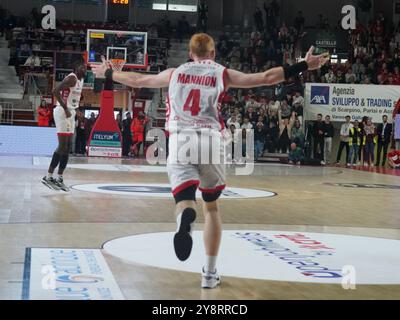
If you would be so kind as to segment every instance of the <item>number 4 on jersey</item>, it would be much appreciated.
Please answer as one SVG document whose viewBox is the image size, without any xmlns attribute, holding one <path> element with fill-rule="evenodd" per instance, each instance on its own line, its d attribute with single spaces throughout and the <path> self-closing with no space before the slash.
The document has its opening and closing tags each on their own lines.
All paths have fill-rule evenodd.
<svg viewBox="0 0 400 320">
<path fill-rule="evenodd" d="M 199 114 L 200 110 L 200 89 L 192 89 L 189 94 L 184 106 L 184 111 L 190 111 L 192 116 L 196 116 Z"/>
</svg>

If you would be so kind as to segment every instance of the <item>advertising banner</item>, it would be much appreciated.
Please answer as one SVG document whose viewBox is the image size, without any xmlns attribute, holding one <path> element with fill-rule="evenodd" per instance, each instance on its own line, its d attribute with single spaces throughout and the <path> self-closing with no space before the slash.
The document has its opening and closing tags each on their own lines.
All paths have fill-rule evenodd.
<svg viewBox="0 0 400 320">
<path fill-rule="evenodd" d="M 305 93 L 305 108 L 304 112 L 305 120 L 315 120 L 320 112 L 323 116 L 330 115 L 332 121 L 343 122 L 346 116 L 350 114 L 352 121 L 360 120 L 365 116 L 371 117 L 373 122 L 378 123 L 382 122 L 382 116 L 386 114 L 391 122 L 392 120 L 392 112 L 395 104 L 400 97 L 400 86 L 378 85 L 339 84 L 314 83 L 307 83 Z"/>
</svg>

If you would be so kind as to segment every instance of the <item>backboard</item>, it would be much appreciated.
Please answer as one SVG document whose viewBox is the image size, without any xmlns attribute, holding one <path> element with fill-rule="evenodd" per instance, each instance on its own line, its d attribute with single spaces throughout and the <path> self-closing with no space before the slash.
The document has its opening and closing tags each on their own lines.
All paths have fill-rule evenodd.
<svg viewBox="0 0 400 320">
<path fill-rule="evenodd" d="M 122 59 L 126 60 L 125 68 L 142 69 L 146 69 L 148 65 L 147 44 L 147 32 L 124 31 L 108 30 L 89 29 L 87 32 L 87 64 L 97 64 L 101 63 L 101 56 L 103 55 L 107 60 L 114 59 Z"/>
</svg>

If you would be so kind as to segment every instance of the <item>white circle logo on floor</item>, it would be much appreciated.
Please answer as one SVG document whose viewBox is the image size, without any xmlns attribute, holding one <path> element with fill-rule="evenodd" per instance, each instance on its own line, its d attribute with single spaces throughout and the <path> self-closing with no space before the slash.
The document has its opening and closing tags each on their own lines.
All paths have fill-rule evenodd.
<svg viewBox="0 0 400 320">
<path fill-rule="evenodd" d="M 229 230 L 223 232 L 220 254 L 218 258 L 218 272 L 223 276 L 265 280 L 340 284 L 345 283 L 366 284 L 400 284 L 400 241 L 380 238 L 353 236 L 334 234 L 280 231 L 259 231 Z M 173 232 L 143 234 L 111 240 L 104 245 L 105 252 L 128 262 L 141 264 L 161 268 L 200 273 L 205 260 L 202 232 L 196 230 L 193 234 L 194 243 L 191 257 L 185 262 L 181 262 L 176 258 L 173 247 Z"/>
<path fill-rule="evenodd" d="M 124 195 L 136 197 L 147 197 L 168 198 L 172 197 L 170 184 L 150 184 L 144 183 L 142 184 L 85 184 L 72 186 L 72 189 L 82 191 L 116 195 Z M 221 199 L 240 199 L 253 198 L 272 197 L 276 195 L 275 193 L 262 190 L 239 188 L 234 188 L 228 187 L 222 192 Z M 201 198 L 201 194 L 199 190 L 196 197 Z"/>
</svg>

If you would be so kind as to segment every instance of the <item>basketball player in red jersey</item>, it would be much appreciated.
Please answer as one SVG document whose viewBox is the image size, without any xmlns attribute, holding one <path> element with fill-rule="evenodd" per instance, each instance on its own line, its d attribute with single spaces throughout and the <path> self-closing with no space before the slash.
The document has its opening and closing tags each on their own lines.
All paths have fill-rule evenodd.
<svg viewBox="0 0 400 320">
<path fill-rule="evenodd" d="M 54 153 L 49 167 L 47 176 L 42 178 L 42 183 L 51 189 L 57 190 L 70 191 L 63 181 L 63 173 L 67 165 L 69 157 L 69 151 L 74 133 L 75 129 L 75 121 L 76 109 L 79 108 L 79 104 L 85 76 L 87 71 L 85 63 L 79 61 L 74 64 L 74 72 L 67 75 L 63 81 L 54 88 L 53 93 L 57 100 L 57 106 L 54 110 L 54 120 L 56 125 L 58 138 L 58 147 Z M 58 165 L 58 178 L 54 180 L 53 174 Z"/>
<path fill-rule="evenodd" d="M 127 72 L 115 72 L 109 69 L 109 64 L 103 57 L 103 65 L 92 65 L 92 70 L 97 77 L 104 77 L 131 87 L 144 88 L 160 88 L 169 87 L 168 108 L 166 129 L 169 133 L 169 150 L 177 146 L 174 137 L 181 130 L 187 130 L 200 131 L 206 128 L 212 133 L 217 133 L 224 129 L 219 112 L 220 102 L 227 88 L 250 88 L 277 84 L 304 71 L 318 69 L 330 59 L 327 54 L 313 56 L 313 46 L 308 52 L 304 61 L 290 66 L 273 68 L 265 72 L 252 74 L 247 74 L 234 70 L 228 69 L 214 62 L 215 58 L 215 42 L 208 34 L 194 34 L 190 42 L 190 56 L 193 61 L 185 64 L 175 69 L 168 69 L 156 75 L 149 75 Z M 225 170 L 223 164 L 192 164 L 171 162 L 169 158 L 167 167 L 173 195 L 176 203 L 176 211 L 178 228 L 174 238 L 174 246 L 177 257 L 182 261 L 186 260 L 190 255 L 193 243 L 191 234 L 196 216 L 196 193 L 198 186 L 202 193 L 203 203 L 203 209 L 205 217 L 204 240 L 206 252 L 206 263 L 203 268 L 202 281 L 202 288 L 214 288 L 220 284 L 220 278 L 217 273 L 216 264 L 222 233 L 221 220 L 217 202 L 225 186 Z"/>
</svg>

